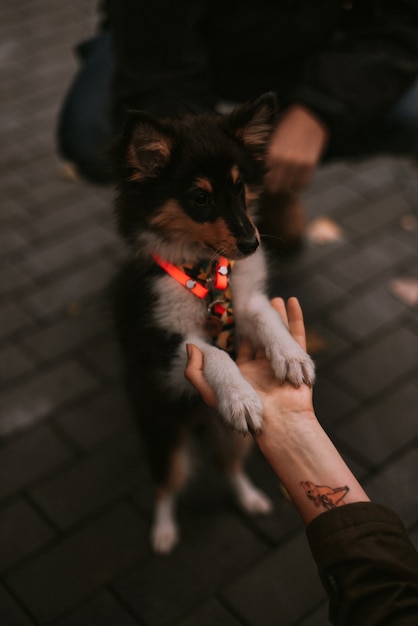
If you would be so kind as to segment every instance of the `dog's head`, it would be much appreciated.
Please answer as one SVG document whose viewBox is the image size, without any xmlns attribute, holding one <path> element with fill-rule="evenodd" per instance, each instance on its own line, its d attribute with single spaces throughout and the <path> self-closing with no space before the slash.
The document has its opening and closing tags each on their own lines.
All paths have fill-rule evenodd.
<svg viewBox="0 0 418 626">
<path fill-rule="evenodd" d="M 249 212 L 249 199 L 260 187 L 264 171 L 265 154 L 273 127 L 276 110 L 276 101 L 273 95 L 267 94 L 255 102 L 242 105 L 226 116 L 211 114 L 190 115 L 178 120 L 157 119 L 143 112 L 131 113 L 119 143 L 116 174 L 118 189 L 117 214 L 120 231 L 125 238 L 133 244 L 137 254 L 155 252 L 174 262 L 189 261 L 223 255 L 233 260 L 253 254 L 259 244 L 259 234 Z"/>
</svg>

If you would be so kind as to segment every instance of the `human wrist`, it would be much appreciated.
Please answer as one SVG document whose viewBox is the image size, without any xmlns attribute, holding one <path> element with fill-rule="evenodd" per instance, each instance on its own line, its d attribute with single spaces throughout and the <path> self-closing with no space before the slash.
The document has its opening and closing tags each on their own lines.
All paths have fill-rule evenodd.
<svg viewBox="0 0 418 626">
<path fill-rule="evenodd" d="M 268 454 L 271 447 L 274 452 L 293 449 L 299 450 L 301 445 L 306 438 L 310 439 L 317 436 L 323 431 L 318 421 L 313 409 L 284 409 L 273 411 L 269 411 L 265 404 L 262 430 L 257 436 L 257 443 L 264 453 Z"/>
<path fill-rule="evenodd" d="M 306 423 L 307 426 L 313 424 L 319 425 L 312 403 L 312 390 L 305 385 L 296 390 L 291 386 L 288 393 L 282 384 L 277 395 L 277 398 L 273 391 L 262 395 L 263 405 L 263 419 L 264 427 L 268 429 L 283 429 L 292 431 L 293 427 L 296 430 Z M 299 393 L 299 398 L 295 397 L 295 393 Z"/>
<path fill-rule="evenodd" d="M 316 418 L 312 410 L 303 414 L 299 412 L 287 413 L 287 419 L 270 420 L 265 421 L 263 431 L 257 437 L 258 446 L 287 491 L 305 523 L 332 508 L 353 502 L 368 501 L 368 497 L 342 458 Z"/>
</svg>

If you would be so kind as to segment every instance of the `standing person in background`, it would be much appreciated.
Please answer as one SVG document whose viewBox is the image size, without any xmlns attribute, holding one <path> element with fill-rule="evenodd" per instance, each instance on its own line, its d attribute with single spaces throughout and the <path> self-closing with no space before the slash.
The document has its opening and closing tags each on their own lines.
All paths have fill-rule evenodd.
<svg viewBox="0 0 418 626">
<path fill-rule="evenodd" d="M 259 448 L 288 492 L 303 521 L 307 524 L 307 538 L 323 584 L 330 600 L 330 622 L 339 626 L 373 626 L 383 624 L 394 626 L 412 626 L 418 624 L 418 556 L 399 517 L 388 508 L 371 502 L 369 498 L 349 469 L 317 420 L 312 402 L 312 389 L 304 385 L 296 389 L 291 384 L 278 382 L 265 354 L 254 354 L 250 344 L 243 342 L 237 360 L 241 373 L 260 395 L 264 408 L 262 431 L 254 435 Z M 186 377 L 200 393 L 205 402 L 214 409 L 218 405 L 216 396 L 205 380 L 203 373 L 203 356 L 197 347 L 189 345 L 188 350 L 189 361 L 185 372 Z M 301 308 L 296 298 L 290 298 L 286 307 L 280 298 L 271 303 L 287 322 L 292 336 L 306 349 L 305 330 Z"/>
<path fill-rule="evenodd" d="M 322 159 L 384 151 L 416 155 L 418 150 L 418 3 L 414 0 L 355 0 L 351 2 L 331 0 L 247 0 L 226 2 L 197 0 L 143 2 L 139 0 L 107 0 L 102 6 L 101 33 L 82 48 L 83 65 L 64 103 L 58 126 L 58 146 L 63 158 L 73 163 L 81 174 L 97 182 L 110 180 L 110 168 L 106 150 L 128 109 L 144 109 L 156 115 L 171 115 L 201 110 L 224 109 L 234 103 L 256 98 L 266 91 L 277 92 L 280 110 L 266 162 L 265 192 L 261 199 L 263 230 L 280 236 L 285 246 L 298 245 L 303 227 L 303 215 L 296 195 L 309 181 Z"/>
</svg>

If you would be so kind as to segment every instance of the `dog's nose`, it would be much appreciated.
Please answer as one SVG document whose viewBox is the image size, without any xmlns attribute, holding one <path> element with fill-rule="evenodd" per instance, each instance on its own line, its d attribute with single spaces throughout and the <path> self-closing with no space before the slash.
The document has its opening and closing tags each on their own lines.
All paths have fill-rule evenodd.
<svg viewBox="0 0 418 626">
<path fill-rule="evenodd" d="M 250 237 L 244 238 L 237 241 L 237 246 L 240 252 L 245 255 L 249 255 L 253 253 L 259 247 L 259 242 L 256 236 L 252 236 Z"/>
</svg>

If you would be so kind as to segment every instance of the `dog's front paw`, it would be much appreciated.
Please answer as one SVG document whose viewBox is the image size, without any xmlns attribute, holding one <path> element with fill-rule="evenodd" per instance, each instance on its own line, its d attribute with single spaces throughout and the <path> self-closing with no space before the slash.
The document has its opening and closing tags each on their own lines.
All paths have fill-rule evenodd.
<svg viewBox="0 0 418 626">
<path fill-rule="evenodd" d="M 243 434 L 247 434 L 249 430 L 254 433 L 260 431 L 262 425 L 263 407 L 261 399 L 249 384 L 244 379 L 240 379 L 239 384 L 235 381 L 229 384 L 226 383 L 224 391 L 218 393 L 218 411 L 229 426 Z"/>
<path fill-rule="evenodd" d="M 309 386 L 313 386 L 315 379 L 315 367 L 313 362 L 309 355 L 296 343 L 285 350 L 281 349 L 274 350 L 270 348 L 268 355 L 274 371 L 279 380 L 283 381 L 287 380 L 296 387 L 298 387 L 305 383 Z"/>
<path fill-rule="evenodd" d="M 206 348 L 204 354 L 204 376 L 216 394 L 218 401 L 218 411 L 228 425 L 235 430 L 244 434 L 261 430 L 263 411 L 262 401 L 250 384 L 243 378 L 236 364 L 227 353 L 215 348 Z"/>
</svg>

